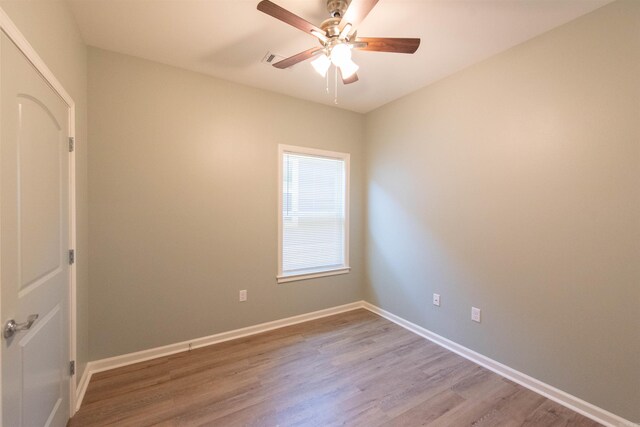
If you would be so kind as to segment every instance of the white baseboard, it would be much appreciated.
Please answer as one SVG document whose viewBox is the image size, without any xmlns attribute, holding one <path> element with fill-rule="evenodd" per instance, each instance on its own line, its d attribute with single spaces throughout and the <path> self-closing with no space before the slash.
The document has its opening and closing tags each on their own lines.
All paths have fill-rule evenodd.
<svg viewBox="0 0 640 427">
<path fill-rule="evenodd" d="M 92 375 L 89 364 L 86 365 L 79 382 L 76 388 L 76 398 L 75 402 L 76 404 L 75 411 L 78 411 L 80 407 L 85 394 Z"/>
<path fill-rule="evenodd" d="M 92 375 L 96 373 L 145 361 L 194 349 L 248 336 L 284 327 L 361 308 L 365 305 L 363 300 L 351 303 L 269 322 L 221 333 L 137 352 L 89 362 L 84 371 L 76 393 L 76 412 L 80 407 Z"/>
<path fill-rule="evenodd" d="M 389 320 L 408 330 L 429 340 L 471 361 L 560 404 L 597 422 L 609 427 L 626 427 L 639 426 L 634 423 L 556 388 L 467 348 L 413 323 L 365 301 L 362 307 Z"/>
<path fill-rule="evenodd" d="M 252 326 L 169 345 L 95 361 L 88 363 L 77 387 L 76 410 L 80 408 L 92 374 L 189 350 L 189 345 L 193 349 L 256 334 L 340 313 L 362 308 L 379 315 L 463 357 L 570 409 L 604 425 L 610 427 L 638 427 L 634 423 L 516 370 L 456 343 L 365 301 L 360 301 L 348 304 Z"/>
</svg>

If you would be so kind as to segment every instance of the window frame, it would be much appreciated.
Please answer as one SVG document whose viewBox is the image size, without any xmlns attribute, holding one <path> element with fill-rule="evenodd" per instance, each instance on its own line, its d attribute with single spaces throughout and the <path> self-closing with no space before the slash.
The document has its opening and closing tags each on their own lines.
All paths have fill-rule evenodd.
<svg viewBox="0 0 640 427">
<path fill-rule="evenodd" d="M 313 148 L 280 144 L 278 146 L 278 204 L 277 208 L 278 228 L 278 251 L 277 282 L 282 283 L 343 274 L 349 273 L 350 269 L 349 256 L 349 230 L 350 208 L 350 154 Z M 337 159 L 344 161 L 345 169 L 345 201 L 344 206 L 345 210 L 344 227 L 344 265 L 336 268 L 318 271 L 296 274 L 290 274 L 284 275 L 283 270 L 283 171 L 283 158 L 285 153 L 291 153 L 319 157 Z"/>
</svg>

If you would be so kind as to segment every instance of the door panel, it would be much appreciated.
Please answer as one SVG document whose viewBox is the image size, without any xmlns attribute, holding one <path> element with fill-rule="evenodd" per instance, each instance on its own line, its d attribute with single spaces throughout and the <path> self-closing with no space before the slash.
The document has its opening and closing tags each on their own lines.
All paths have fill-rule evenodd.
<svg viewBox="0 0 640 427">
<path fill-rule="evenodd" d="M 35 411 L 25 411 L 23 415 L 23 426 L 45 426 L 48 419 L 53 419 L 61 404 L 64 399 L 60 385 L 62 378 L 60 368 L 63 361 L 61 352 L 55 350 L 59 347 L 57 343 L 63 340 L 62 333 L 62 318 L 59 305 L 49 313 L 21 339 L 19 344 L 21 348 L 21 357 L 23 361 L 23 400 L 39 410 Z M 49 357 L 42 357 L 41 354 L 48 354 Z"/>
<path fill-rule="evenodd" d="M 69 155 L 68 150 L 69 108 L 5 34 L 0 33 L 0 239 L 0 281 L 2 325 L 10 318 L 21 324 L 32 314 L 40 315 L 28 331 L 17 332 L 12 338 L 2 338 L 2 425 L 11 427 L 64 426 L 69 418 L 69 266 L 67 260 L 69 245 Z"/>
<path fill-rule="evenodd" d="M 20 245 L 21 289 L 34 285 L 45 283 L 48 276 L 60 272 L 60 247 L 61 233 L 60 190 L 62 186 L 60 165 L 62 161 L 61 156 L 69 156 L 59 149 L 63 140 L 60 126 L 46 106 L 31 97 L 19 95 L 18 100 L 19 105 L 18 164 L 20 176 L 18 200 Z"/>
</svg>

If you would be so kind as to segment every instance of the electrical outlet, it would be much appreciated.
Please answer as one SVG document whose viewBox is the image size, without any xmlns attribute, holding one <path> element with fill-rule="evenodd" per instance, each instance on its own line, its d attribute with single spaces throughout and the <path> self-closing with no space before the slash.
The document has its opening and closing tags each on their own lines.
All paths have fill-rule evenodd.
<svg viewBox="0 0 640 427">
<path fill-rule="evenodd" d="M 440 294 L 433 293 L 433 305 L 438 306 L 440 306 Z"/>
<path fill-rule="evenodd" d="M 476 322 L 480 323 L 481 321 L 481 311 L 479 308 L 473 307 L 472 306 L 471 315 L 471 319 Z"/>
<path fill-rule="evenodd" d="M 244 302 L 247 301 L 247 290 L 240 290 L 239 293 L 239 300 L 240 302 Z"/>
</svg>

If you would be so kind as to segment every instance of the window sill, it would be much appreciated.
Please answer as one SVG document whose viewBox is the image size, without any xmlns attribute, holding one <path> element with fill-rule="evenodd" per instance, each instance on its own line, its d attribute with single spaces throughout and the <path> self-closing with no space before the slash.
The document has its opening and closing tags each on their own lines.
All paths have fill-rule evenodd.
<svg viewBox="0 0 640 427">
<path fill-rule="evenodd" d="M 284 283 L 309 279 L 330 276 L 345 274 L 349 273 L 351 267 L 342 267 L 337 269 L 308 273 L 293 275 L 277 276 L 277 283 Z"/>
</svg>

